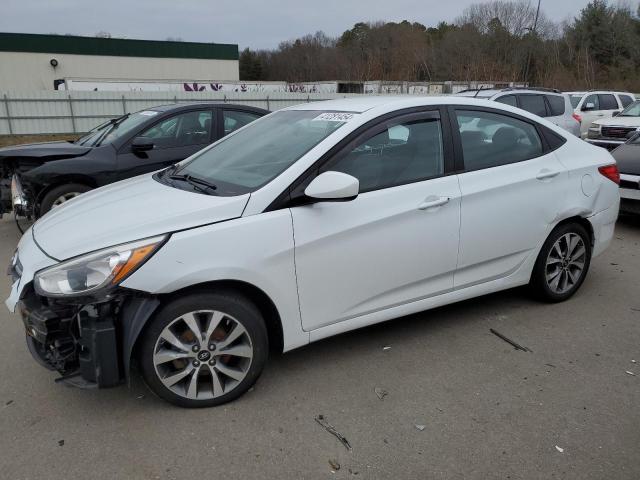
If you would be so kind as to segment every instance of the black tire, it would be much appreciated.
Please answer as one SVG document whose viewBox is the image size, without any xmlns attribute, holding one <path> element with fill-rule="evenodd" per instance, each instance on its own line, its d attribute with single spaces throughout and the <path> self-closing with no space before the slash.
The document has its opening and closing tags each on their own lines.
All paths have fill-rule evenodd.
<svg viewBox="0 0 640 480">
<path fill-rule="evenodd" d="M 540 300 L 552 303 L 564 301 L 573 296 L 583 283 L 589 269 L 592 252 L 592 246 L 590 236 L 584 227 L 577 223 L 568 223 L 556 227 L 551 233 L 543 245 L 535 264 L 532 274 L 529 286 L 534 296 Z M 552 249 L 558 240 L 568 234 L 573 234 L 578 235 L 581 239 L 585 248 L 584 259 L 584 268 L 573 285 L 565 291 L 561 293 L 554 291 L 547 280 L 547 260 Z"/>
<path fill-rule="evenodd" d="M 93 189 L 85 184 L 71 183 L 61 185 L 52 189 L 44 196 L 40 205 L 39 216 L 44 215 L 52 209 L 55 201 L 61 196 L 74 193 L 81 194 Z"/>
<path fill-rule="evenodd" d="M 138 360 L 143 378 L 148 387 L 161 398 L 177 406 L 193 408 L 216 406 L 234 400 L 246 392 L 258 379 L 267 361 L 269 348 L 266 326 L 263 317 L 257 307 L 245 296 L 232 292 L 217 292 L 215 293 L 196 293 L 171 301 L 160 310 L 145 328 L 139 341 Z M 205 399 L 191 399 L 176 393 L 162 383 L 154 363 L 154 354 L 158 340 L 164 329 L 175 320 L 188 313 L 200 310 L 213 310 L 225 313 L 243 326 L 249 336 L 253 355 L 245 377 L 229 391 L 217 397 Z"/>
</svg>

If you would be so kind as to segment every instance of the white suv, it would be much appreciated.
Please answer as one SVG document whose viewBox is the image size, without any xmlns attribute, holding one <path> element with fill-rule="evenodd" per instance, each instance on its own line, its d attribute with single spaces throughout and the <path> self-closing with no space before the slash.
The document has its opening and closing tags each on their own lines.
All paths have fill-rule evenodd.
<svg viewBox="0 0 640 480">
<path fill-rule="evenodd" d="M 589 127 L 591 123 L 602 118 L 611 117 L 615 113 L 620 111 L 635 101 L 634 95 L 627 92 L 601 91 L 591 91 L 587 92 L 567 92 L 570 98 L 574 113 L 574 117 L 581 123 L 580 135 L 582 139 L 587 137 Z"/>
<path fill-rule="evenodd" d="M 502 89 L 473 89 L 460 92 L 455 95 L 494 101 L 520 108 L 545 119 L 577 136 L 580 136 L 580 124 L 574 115 L 569 96 L 554 89 L 526 87 L 510 87 Z"/>
</svg>

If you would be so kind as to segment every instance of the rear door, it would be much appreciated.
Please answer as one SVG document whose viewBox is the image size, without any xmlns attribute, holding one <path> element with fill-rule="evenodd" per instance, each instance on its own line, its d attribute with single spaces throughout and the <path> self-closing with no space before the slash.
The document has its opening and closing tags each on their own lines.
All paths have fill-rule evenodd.
<svg viewBox="0 0 640 480">
<path fill-rule="evenodd" d="M 438 109 L 399 116 L 384 121 L 362 132 L 322 166 L 317 171 L 338 171 L 357 177 L 360 182 L 360 193 L 355 200 L 344 202 L 320 202 L 291 208 L 294 229 L 296 272 L 303 327 L 307 331 L 412 302 L 449 291 L 453 288 L 453 276 L 457 261 L 460 220 L 460 205 L 458 179 L 452 172 L 451 142 Z"/>
<path fill-rule="evenodd" d="M 119 180 L 164 168 L 188 157 L 211 143 L 214 123 L 213 111 L 209 108 L 178 113 L 160 120 L 142 132 L 138 136 L 149 140 L 154 145 L 151 150 L 139 152 L 132 147 L 133 139 L 129 140 L 119 151 L 117 159 Z"/>
<path fill-rule="evenodd" d="M 217 132 L 218 138 L 221 138 L 246 125 L 260 118 L 262 115 L 255 112 L 245 110 L 235 109 L 231 107 L 219 108 L 219 120 Z"/>
<path fill-rule="evenodd" d="M 548 147 L 535 122 L 516 115 L 496 110 L 463 106 L 450 109 L 455 133 L 460 132 L 457 138 L 457 159 L 462 162 L 459 176 L 461 192 L 461 220 L 459 260 L 454 282 L 455 288 L 463 288 L 471 285 L 505 277 L 517 271 L 526 259 L 537 252 L 547 233 L 548 227 L 555 219 L 563 202 L 569 174 Z"/>
</svg>

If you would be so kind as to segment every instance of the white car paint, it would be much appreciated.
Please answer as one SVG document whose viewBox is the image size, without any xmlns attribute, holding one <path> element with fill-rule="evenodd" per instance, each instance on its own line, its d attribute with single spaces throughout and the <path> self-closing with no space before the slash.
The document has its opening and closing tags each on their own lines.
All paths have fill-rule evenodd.
<svg viewBox="0 0 640 480">
<path fill-rule="evenodd" d="M 614 163 L 608 151 L 588 145 L 551 123 L 513 107 L 474 99 L 447 97 L 364 97 L 295 106 L 286 110 L 345 111 L 355 113 L 345 125 L 336 130 L 270 182 L 250 194 L 221 198 L 180 190 L 158 183 L 149 175 L 98 189 L 44 216 L 20 241 L 18 252 L 23 268 L 22 279 L 14 283 L 7 305 L 13 311 L 25 285 L 32 281 L 35 272 L 64 258 L 76 256 L 113 244 L 140 239 L 162 233 L 172 233 L 168 241 L 141 267 L 122 283 L 123 287 L 153 294 L 171 293 L 182 288 L 217 280 L 232 280 L 248 283 L 262 290 L 275 304 L 282 322 L 285 351 L 334 334 L 429 308 L 528 283 L 538 250 L 553 227 L 566 218 L 578 216 L 588 219 L 595 233 L 594 256 L 602 252 L 611 241 L 619 203 L 618 186 L 598 172 L 597 167 Z M 264 211 L 286 188 L 341 140 L 371 120 L 403 109 L 438 105 L 471 106 L 511 112 L 543 125 L 564 139 L 564 145 L 542 157 L 478 171 L 456 172 L 438 178 L 362 193 L 352 201 L 316 203 Z M 591 176 L 593 193 L 583 194 L 584 179 Z M 266 116 L 238 132 L 264 121 Z"/>
</svg>

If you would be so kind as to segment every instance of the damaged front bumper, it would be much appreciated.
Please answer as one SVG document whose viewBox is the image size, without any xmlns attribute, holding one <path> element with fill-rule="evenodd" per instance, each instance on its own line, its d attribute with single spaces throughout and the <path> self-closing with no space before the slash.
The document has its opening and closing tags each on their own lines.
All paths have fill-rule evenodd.
<svg viewBox="0 0 640 480">
<path fill-rule="evenodd" d="M 104 388 L 118 385 L 128 378 L 131 355 L 135 341 L 142 328 L 160 302 L 155 298 L 134 292 L 123 290 L 101 300 L 88 299 L 82 304 L 75 304 L 38 296 L 29 284 L 15 307 L 24 324 L 29 351 L 38 363 L 48 369 L 57 371 L 62 376 L 57 380 L 80 388 Z"/>
</svg>

